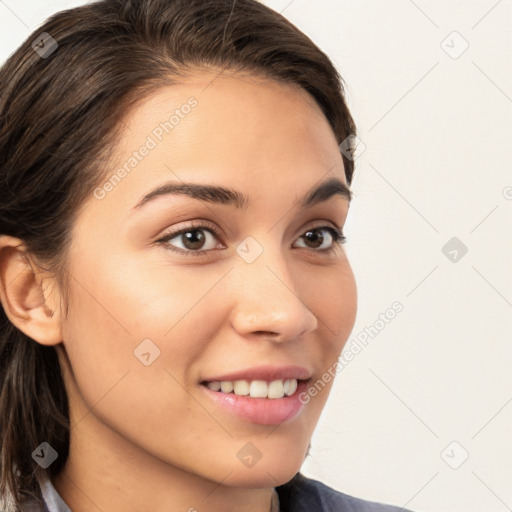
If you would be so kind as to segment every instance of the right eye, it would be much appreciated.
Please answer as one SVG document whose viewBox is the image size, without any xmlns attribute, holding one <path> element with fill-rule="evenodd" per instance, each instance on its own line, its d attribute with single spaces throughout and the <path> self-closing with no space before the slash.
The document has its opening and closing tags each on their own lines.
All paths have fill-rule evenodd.
<svg viewBox="0 0 512 512">
<path fill-rule="evenodd" d="M 210 226 L 199 224 L 189 226 L 166 234 L 161 238 L 157 242 L 166 248 L 175 251 L 184 255 L 200 255 L 207 251 L 213 250 L 219 246 L 214 242 L 218 237 L 216 230 Z M 177 241 L 173 243 L 169 243 L 173 240 Z M 176 245 L 176 242 L 182 245 Z"/>
</svg>

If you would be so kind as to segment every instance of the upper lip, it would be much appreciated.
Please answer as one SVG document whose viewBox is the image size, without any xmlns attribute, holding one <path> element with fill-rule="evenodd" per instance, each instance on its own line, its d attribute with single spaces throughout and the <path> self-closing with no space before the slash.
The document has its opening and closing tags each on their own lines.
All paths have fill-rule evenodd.
<svg viewBox="0 0 512 512">
<path fill-rule="evenodd" d="M 201 382 L 222 381 L 251 380 L 263 380 L 267 381 L 292 379 L 305 380 L 311 378 L 311 372 L 305 368 L 297 365 L 275 366 L 270 366 L 266 365 L 253 367 L 242 370 L 221 375 L 217 375 L 205 378 Z"/>
</svg>

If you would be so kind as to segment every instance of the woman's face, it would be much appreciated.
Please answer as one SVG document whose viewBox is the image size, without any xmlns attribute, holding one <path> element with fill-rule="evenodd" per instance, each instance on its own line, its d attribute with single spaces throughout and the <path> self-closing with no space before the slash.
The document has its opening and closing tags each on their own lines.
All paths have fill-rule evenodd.
<svg viewBox="0 0 512 512">
<path fill-rule="evenodd" d="M 346 254 L 329 229 L 344 226 L 350 202 L 340 186 L 313 195 L 305 205 L 309 194 L 328 180 L 346 181 L 341 155 L 329 124 L 312 98 L 302 90 L 257 78 L 243 78 L 203 72 L 192 75 L 181 84 L 163 88 L 142 101 L 124 120 L 122 135 L 107 177 L 80 210 L 73 229 L 69 254 L 69 313 L 62 321 L 63 350 L 60 354 L 71 404 L 71 444 L 92 443 L 101 459 L 109 457 L 141 469 L 148 460 L 231 486 L 262 487 L 287 482 L 299 469 L 333 381 L 325 380 L 316 396 L 303 395 L 307 384 L 299 381 L 299 389 L 287 398 L 256 398 L 229 393 L 230 382 L 247 380 L 252 394 L 293 392 L 294 377 L 314 383 L 333 366 L 352 329 L 356 312 L 356 285 Z M 168 187 L 187 184 L 228 189 L 235 195 L 199 190 L 201 197 L 192 197 L 193 187 L 176 192 Z M 226 392 L 213 390 L 220 379 Z M 245 383 L 236 383 L 238 393 L 244 393 Z"/>
</svg>

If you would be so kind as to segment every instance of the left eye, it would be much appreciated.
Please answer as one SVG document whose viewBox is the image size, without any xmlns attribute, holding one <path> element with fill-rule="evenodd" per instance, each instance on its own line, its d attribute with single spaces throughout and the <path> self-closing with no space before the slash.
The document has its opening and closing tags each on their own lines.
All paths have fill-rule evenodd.
<svg viewBox="0 0 512 512">
<path fill-rule="evenodd" d="M 192 251 L 197 252 L 215 249 L 218 244 L 214 242 L 217 236 L 211 228 L 203 227 L 196 227 L 192 228 L 187 228 L 173 234 L 169 235 L 158 241 L 167 243 L 176 238 L 183 245 L 177 249 L 184 251 Z M 209 244 L 210 244 L 209 248 L 204 246 Z M 174 247 L 177 247 L 173 244 L 168 244 Z"/>
<path fill-rule="evenodd" d="M 332 249 L 335 243 L 345 243 L 345 238 L 341 232 L 331 227 L 325 226 L 322 227 L 311 229 L 302 235 L 298 240 L 304 239 L 312 245 L 305 245 L 306 248 L 321 250 L 327 250 Z M 327 232 L 328 236 L 321 234 L 323 232 Z"/>
<path fill-rule="evenodd" d="M 166 235 L 156 242 L 162 244 L 168 249 L 182 253 L 186 255 L 198 255 L 217 248 L 221 249 L 226 247 L 215 240 L 219 237 L 216 232 L 212 227 L 199 225 L 197 226 L 190 226 L 179 231 Z M 317 252 L 328 252 L 335 249 L 337 244 L 343 244 L 346 240 L 341 231 L 329 226 L 323 226 L 307 230 L 297 241 L 304 239 L 307 245 L 299 245 L 299 247 L 313 250 Z M 181 246 L 170 242 L 176 239 Z"/>
</svg>

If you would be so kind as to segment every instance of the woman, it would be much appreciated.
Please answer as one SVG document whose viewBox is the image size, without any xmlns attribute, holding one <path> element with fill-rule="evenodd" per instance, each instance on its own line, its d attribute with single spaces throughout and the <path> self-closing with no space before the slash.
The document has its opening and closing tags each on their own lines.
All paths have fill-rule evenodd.
<svg viewBox="0 0 512 512">
<path fill-rule="evenodd" d="M 6 510 L 86 511 L 91 510 L 212 511 L 399 510 L 347 496 L 299 473 L 313 432 L 332 385 L 333 369 L 353 326 L 356 312 L 356 285 L 342 245 L 354 163 L 346 149 L 356 128 L 344 100 L 341 79 L 326 55 L 282 16 L 253 0 L 106 0 L 56 14 L 22 45 L 1 69 L 0 186 L 0 232 L 1 472 L 0 489 Z"/>
</svg>

